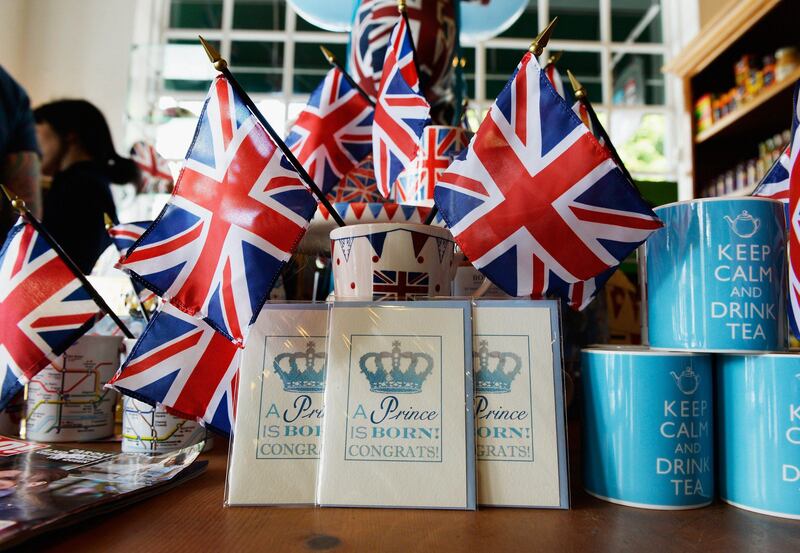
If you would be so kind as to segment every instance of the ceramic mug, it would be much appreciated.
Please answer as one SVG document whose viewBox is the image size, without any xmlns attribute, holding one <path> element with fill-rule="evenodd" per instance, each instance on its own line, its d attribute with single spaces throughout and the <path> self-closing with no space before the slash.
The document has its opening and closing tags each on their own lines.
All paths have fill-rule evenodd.
<svg viewBox="0 0 800 553">
<path fill-rule="evenodd" d="M 205 452 L 212 447 L 213 440 L 205 429 L 198 422 L 177 417 L 168 413 L 162 406 L 152 406 L 146 403 L 124 395 L 122 401 L 122 439 L 121 448 L 123 452 L 140 453 L 161 453 L 171 451 L 192 445 L 206 439 Z M 123 361 L 136 343 L 137 339 L 124 339 L 123 344 Z"/>
<path fill-rule="evenodd" d="M 717 358 L 718 444 L 720 493 L 721 499 L 737 507 L 768 515 L 800 520 L 800 352 L 745 355 L 722 355 Z"/>
<path fill-rule="evenodd" d="M 648 324 L 650 346 L 656 348 L 722 352 L 785 349 L 787 340 L 786 307 L 786 236 L 783 205 L 778 200 L 751 198 L 716 198 L 679 202 L 655 208 L 655 213 L 664 221 L 665 227 L 655 232 L 646 243 Z"/>
<path fill-rule="evenodd" d="M 584 420 L 583 427 L 583 463 L 584 485 L 587 492 L 601 499 L 629 506 L 665 510 L 699 508 L 710 504 L 714 497 L 712 378 L 711 358 L 708 354 L 681 352 L 661 352 L 639 347 L 604 346 L 582 350 L 582 372 Z"/>
<path fill-rule="evenodd" d="M 28 382 L 26 405 L 26 440 L 53 442 L 89 441 L 108 437 L 114 434 L 114 413 L 118 393 L 104 387 L 115 373 L 119 366 L 122 337 L 88 335 L 82 337 L 51 364 L 44 368 Z"/>
<path fill-rule="evenodd" d="M 374 224 L 350 225 L 335 229 L 330 233 L 335 297 L 339 299 L 382 300 L 409 300 L 435 296 L 450 296 L 454 269 L 454 242 L 448 230 L 432 225 L 400 223 L 376 223 Z"/>
</svg>

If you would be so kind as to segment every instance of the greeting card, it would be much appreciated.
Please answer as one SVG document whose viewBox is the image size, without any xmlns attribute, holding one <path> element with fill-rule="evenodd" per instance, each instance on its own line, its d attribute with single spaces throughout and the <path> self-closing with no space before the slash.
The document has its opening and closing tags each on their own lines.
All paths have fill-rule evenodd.
<svg viewBox="0 0 800 553">
<path fill-rule="evenodd" d="M 227 487 L 227 505 L 314 504 L 317 467 L 320 452 L 326 360 L 326 342 L 328 307 L 323 304 L 268 304 L 262 311 L 249 336 L 242 358 L 239 376 L 237 412 L 230 457 Z"/>
<path fill-rule="evenodd" d="M 556 301 L 504 300 L 477 300 L 473 315 L 473 355 L 477 449 L 478 502 L 483 505 L 504 506 L 569 508 L 569 502 L 560 338 L 558 320 L 558 305 Z"/>
<path fill-rule="evenodd" d="M 417 301 L 413 302 L 341 302 L 333 305 L 330 316 L 323 444 L 318 481 L 318 504 L 325 506 L 350 506 L 475 509 L 474 437 L 471 327 L 471 306 L 469 301 Z"/>
</svg>

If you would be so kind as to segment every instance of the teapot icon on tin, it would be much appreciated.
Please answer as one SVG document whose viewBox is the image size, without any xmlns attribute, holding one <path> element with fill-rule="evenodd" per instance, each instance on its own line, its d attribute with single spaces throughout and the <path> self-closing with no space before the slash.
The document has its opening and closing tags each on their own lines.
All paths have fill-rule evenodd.
<svg viewBox="0 0 800 553">
<path fill-rule="evenodd" d="M 757 232 L 760 227 L 760 219 L 753 217 L 747 210 L 743 210 L 736 218 L 732 218 L 728 215 L 725 215 L 724 218 L 730 226 L 732 231 L 738 236 L 742 238 L 748 238 L 753 236 Z"/>
<path fill-rule="evenodd" d="M 670 373 L 680 391 L 686 395 L 692 395 L 699 387 L 700 376 L 696 374 L 690 366 L 683 369 L 681 373 L 677 374 L 673 371 Z"/>
</svg>

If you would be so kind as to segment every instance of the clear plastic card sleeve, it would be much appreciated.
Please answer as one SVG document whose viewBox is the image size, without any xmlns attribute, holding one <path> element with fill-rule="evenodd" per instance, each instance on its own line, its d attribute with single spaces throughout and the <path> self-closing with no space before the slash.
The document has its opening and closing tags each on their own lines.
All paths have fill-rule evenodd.
<svg viewBox="0 0 800 553">
<path fill-rule="evenodd" d="M 473 362 L 476 392 L 475 400 L 478 486 L 478 501 L 481 506 L 543 508 L 569 508 L 569 492 L 559 302 L 550 300 L 477 300 L 473 312 Z"/>
<path fill-rule="evenodd" d="M 472 367 L 472 304 L 469 300 L 448 299 L 405 302 L 333 302 L 329 316 L 324 416 L 316 498 L 320 506 L 453 509 L 475 509 L 477 501 L 475 466 L 475 438 Z"/>
<path fill-rule="evenodd" d="M 250 332 L 243 352 L 239 376 L 236 418 L 230 446 L 225 498 L 225 506 L 265 505 L 280 506 L 313 505 L 315 501 L 316 479 L 321 446 L 327 339 L 329 304 L 301 302 L 267 302 Z"/>
</svg>

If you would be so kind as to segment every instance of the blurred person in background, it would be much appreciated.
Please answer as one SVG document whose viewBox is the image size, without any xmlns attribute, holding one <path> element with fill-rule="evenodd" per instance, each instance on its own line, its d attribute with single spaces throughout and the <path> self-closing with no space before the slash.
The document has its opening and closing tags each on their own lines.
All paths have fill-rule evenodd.
<svg viewBox="0 0 800 553">
<path fill-rule="evenodd" d="M 137 181 L 139 168 L 132 160 L 119 156 L 115 151 L 110 131 L 104 116 L 95 106 L 86 100 L 57 100 L 34 109 L 37 137 L 42 156 L 42 173 L 52 177 L 51 188 L 45 193 L 43 205 L 43 222 L 45 226 L 84 273 L 89 274 L 101 254 L 111 243 L 104 226 L 104 212 L 117 224 L 116 212 L 110 188 L 111 183 L 123 184 Z"/>
<path fill-rule="evenodd" d="M 40 177 L 40 163 L 33 115 L 30 108 L 29 98 L 25 90 L 0 66 L 0 182 L 6 186 L 15 194 L 25 200 L 27 206 L 36 217 L 42 217 Z M 0 245 L 4 241 L 6 234 L 19 216 L 4 198 L 0 200 Z"/>
</svg>

